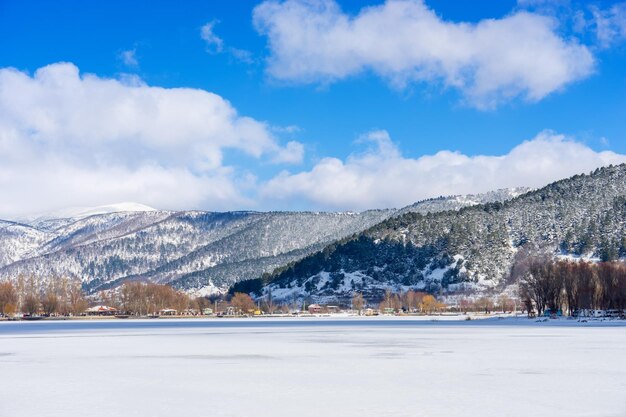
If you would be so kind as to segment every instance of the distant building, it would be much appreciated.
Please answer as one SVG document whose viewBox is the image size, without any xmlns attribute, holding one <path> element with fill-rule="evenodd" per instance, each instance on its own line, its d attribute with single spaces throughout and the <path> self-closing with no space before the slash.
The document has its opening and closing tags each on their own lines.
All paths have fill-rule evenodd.
<svg viewBox="0 0 626 417">
<path fill-rule="evenodd" d="M 164 316 L 174 316 L 178 314 L 177 310 L 168 308 L 164 308 L 159 311 L 159 315 Z"/>
<path fill-rule="evenodd" d="M 318 314 L 322 312 L 322 307 L 318 304 L 312 304 L 308 306 L 308 310 L 310 314 Z"/>
<path fill-rule="evenodd" d="M 86 314 L 90 316 L 106 316 L 118 314 L 118 310 L 116 308 L 108 306 L 102 305 L 97 305 L 99 306 L 95 306 L 88 308 L 85 312 Z"/>
</svg>

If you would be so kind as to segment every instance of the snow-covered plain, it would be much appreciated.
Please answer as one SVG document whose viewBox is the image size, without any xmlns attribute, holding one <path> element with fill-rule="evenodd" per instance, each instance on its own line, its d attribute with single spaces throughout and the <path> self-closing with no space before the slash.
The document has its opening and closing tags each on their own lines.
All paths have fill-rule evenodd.
<svg viewBox="0 0 626 417">
<path fill-rule="evenodd" d="M 525 417 L 555 415 L 601 417 L 626 416 L 626 326 L 614 323 L 536 322 L 523 319 L 485 320 L 468 322 L 365 319 L 305 319 L 101 321 L 87 322 L 0 323 L 0 417 L 45 416 L 134 416 L 149 417 L 222 416 L 253 417 L 310 416 L 438 416 Z"/>
</svg>

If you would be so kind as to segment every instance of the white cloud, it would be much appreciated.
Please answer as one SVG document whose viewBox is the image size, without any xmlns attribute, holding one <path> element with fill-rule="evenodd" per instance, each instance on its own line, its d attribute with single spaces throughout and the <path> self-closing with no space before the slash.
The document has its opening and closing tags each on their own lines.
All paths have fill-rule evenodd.
<svg viewBox="0 0 626 417">
<path fill-rule="evenodd" d="M 595 25 L 596 35 L 601 46 L 607 48 L 626 39 L 626 3 L 618 3 L 607 9 L 601 9 L 593 4 L 590 8 Z"/>
<path fill-rule="evenodd" d="M 363 153 L 351 155 L 345 161 L 335 158 L 324 158 L 309 171 L 292 174 L 285 171 L 265 184 L 261 194 L 266 200 L 305 201 L 308 206 L 346 210 L 356 210 L 387 207 L 401 207 L 423 199 L 437 196 L 485 192 L 496 189 L 520 186 L 541 187 L 552 181 L 589 171 L 601 166 L 626 162 L 626 156 L 607 151 L 597 152 L 585 145 L 549 131 L 542 132 L 533 139 L 522 143 L 514 148 L 507 154 L 499 156 L 468 156 L 458 152 L 444 151 L 414 159 L 404 157 L 385 131 L 374 131 L 363 138 L 376 146 Z"/>
<path fill-rule="evenodd" d="M 234 48 L 235 47 L 230 47 L 229 46 L 228 51 L 232 57 L 233 57 L 237 60 L 246 64 L 252 64 L 254 63 L 254 59 L 253 55 L 250 51 L 242 49 Z"/>
<path fill-rule="evenodd" d="M 287 126 L 273 126 L 272 129 L 277 132 L 286 133 L 291 134 L 300 132 L 304 129 L 296 125 L 289 125 Z"/>
<path fill-rule="evenodd" d="M 222 39 L 214 33 L 214 26 L 219 22 L 215 20 L 210 22 L 209 22 L 202 26 L 200 31 L 201 37 L 205 42 L 209 51 L 213 53 L 220 53 L 223 49 L 224 43 Z"/>
<path fill-rule="evenodd" d="M 254 22 L 257 30 L 268 37 L 271 54 L 268 60 L 268 73 L 278 80 L 309 83 L 331 82 L 366 71 L 371 71 L 386 79 L 394 86 L 401 88 L 413 82 L 437 82 L 446 87 L 458 89 L 471 104 L 480 107 L 492 107 L 503 101 L 518 97 L 531 101 L 537 101 L 573 82 L 589 76 L 594 70 L 594 59 L 588 48 L 571 39 L 565 39 L 557 33 L 557 23 L 553 18 L 521 10 L 500 19 L 486 19 L 476 23 L 457 23 L 443 20 L 420 0 L 389 0 L 382 5 L 364 8 L 355 16 L 349 16 L 332 0 L 311 1 L 301 0 L 288 0 L 283 2 L 269 0 L 254 8 Z"/>
<path fill-rule="evenodd" d="M 225 52 L 238 61 L 250 65 L 255 62 L 253 54 L 250 51 L 233 47 L 226 47 L 222 38 L 215 34 L 214 27 L 220 21 L 214 20 L 201 27 L 200 33 L 201 37 L 206 43 L 208 52 L 214 54 Z"/>
<path fill-rule="evenodd" d="M 566 6 L 570 5 L 571 1 L 569 0 L 517 0 L 518 6 L 523 7 L 533 7 L 554 6 Z"/>
<path fill-rule="evenodd" d="M 125 65 L 131 68 L 136 68 L 140 65 L 139 64 L 136 54 L 136 49 L 134 48 L 130 50 L 125 50 L 120 53 L 119 57 L 124 64 Z"/>
<path fill-rule="evenodd" d="M 294 141 L 289 141 L 284 148 L 278 151 L 273 159 L 273 162 L 278 163 L 285 163 L 296 164 L 300 163 L 303 159 L 304 155 L 304 147 L 301 143 Z"/>
<path fill-rule="evenodd" d="M 443 151 L 418 158 L 405 158 L 384 130 L 371 132 L 358 140 L 371 148 L 342 160 L 330 157 L 320 160 L 310 171 L 284 172 L 267 181 L 256 179 L 254 169 L 231 166 L 224 162 L 224 151 L 232 150 L 264 163 L 297 163 L 303 160 L 304 146 L 295 140 L 281 145 L 273 133 L 290 135 L 300 130 L 295 126 L 273 126 L 239 114 L 228 101 L 217 95 L 199 89 L 181 88 L 170 89 L 148 86 L 135 75 L 118 80 L 83 74 L 73 64 L 59 63 L 38 69 L 33 75 L 9 68 L 0 69 L 0 218 L 13 217 L 74 206 L 97 206 L 123 201 L 134 201 L 165 209 L 186 209 L 231 210 L 235 209 L 293 207 L 354 210 L 405 205 L 421 199 L 440 195 L 473 193 L 511 186 L 542 186 L 548 182 L 612 163 L 626 162 L 626 156 L 607 151 L 598 153 L 583 144 L 550 132 L 544 132 L 501 156 L 468 156 L 457 152 Z"/>
<path fill-rule="evenodd" d="M 245 192 L 251 181 L 248 174 L 224 165 L 223 154 L 225 149 L 233 149 L 251 157 L 272 162 L 300 162 L 303 156 L 302 144 L 290 141 L 284 148 L 280 145 L 267 124 L 238 114 L 231 104 L 219 96 L 203 90 L 184 88 L 168 89 L 148 86 L 136 77 L 126 77 L 124 81 L 79 74 L 78 68 L 68 63 L 59 63 L 40 68 L 32 76 L 9 67 L 0 70 L 0 216 L 15 215 L 25 211 L 38 212 L 75 205 L 98 205 L 121 201 L 137 201 L 160 208 L 185 208 L 230 209 L 252 204 Z"/>
<path fill-rule="evenodd" d="M 141 201 L 162 209 L 199 208 L 207 208 L 217 210 L 229 210 L 233 207 L 249 207 L 253 202 L 242 195 L 239 184 L 227 172 L 199 175 L 183 167 L 169 168 L 145 162 L 135 167 L 131 167 L 121 164 L 100 164 L 96 166 L 72 163 L 57 156 L 31 155 L 38 159 L 27 165 L 15 161 L 4 163 L 0 170 L 0 185 L 3 195 L 0 205 L 0 212 L 3 217 L 18 218 L 31 213 L 47 212 L 74 206 L 95 206 L 123 201 Z"/>
</svg>

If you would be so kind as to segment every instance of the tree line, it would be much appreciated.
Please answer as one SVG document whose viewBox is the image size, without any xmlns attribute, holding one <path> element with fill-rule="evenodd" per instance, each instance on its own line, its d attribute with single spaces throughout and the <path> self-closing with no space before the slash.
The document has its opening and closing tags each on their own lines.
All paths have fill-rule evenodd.
<svg viewBox="0 0 626 417">
<path fill-rule="evenodd" d="M 46 283 L 42 283 L 34 277 L 18 276 L 15 281 L 0 282 L 0 313 L 5 316 L 21 313 L 32 315 L 36 314 L 53 315 L 77 315 L 82 313 L 88 308 L 89 304 L 79 282 L 65 278 L 53 279 Z"/>
<path fill-rule="evenodd" d="M 535 307 L 539 316 L 546 311 L 553 313 L 565 311 L 572 316 L 581 310 L 626 310 L 626 265 L 621 262 L 605 262 L 593 263 L 582 261 L 556 260 L 545 257 L 536 257 L 528 260 L 523 267 L 524 271 L 520 284 L 520 297 L 527 310 L 532 312 Z"/>
<path fill-rule="evenodd" d="M 28 315 L 63 316 L 77 316 L 85 313 L 89 306 L 98 304 L 112 307 L 121 312 L 133 315 L 145 315 L 158 313 L 162 309 L 170 308 L 182 312 L 186 310 L 195 310 L 199 312 L 212 304 L 208 298 L 202 297 L 193 298 L 167 285 L 137 282 L 127 282 L 115 290 L 103 291 L 95 295 L 87 297 L 83 290 L 80 282 L 66 278 L 51 279 L 46 284 L 33 277 L 26 277 L 20 276 L 14 281 L 0 282 L 0 313 L 5 316 L 21 313 Z"/>
<path fill-rule="evenodd" d="M 383 300 L 378 305 L 378 310 L 383 311 L 387 309 L 391 309 L 395 311 L 401 311 L 424 314 L 430 314 L 447 310 L 465 313 L 470 312 L 481 312 L 490 313 L 496 311 L 508 312 L 513 311 L 516 307 L 515 300 L 506 294 L 500 294 L 496 299 L 486 296 L 475 298 L 460 297 L 455 304 L 447 304 L 439 300 L 432 294 L 426 292 L 410 290 L 403 292 L 394 292 L 390 289 L 386 289 Z M 352 299 L 352 304 L 353 308 L 360 311 L 366 303 L 361 293 L 355 293 Z"/>
<path fill-rule="evenodd" d="M 438 301 L 433 295 L 423 292 L 410 290 L 405 292 L 394 292 L 390 289 L 387 289 L 383 298 L 377 308 L 381 311 L 389 310 L 398 311 L 403 310 L 403 311 L 428 314 L 445 309 L 446 305 Z M 362 295 L 358 292 L 353 298 L 352 302 L 353 308 L 360 311 L 363 307 L 362 299 Z"/>
<path fill-rule="evenodd" d="M 123 284 L 117 291 L 106 293 L 101 293 L 100 297 L 103 302 L 116 308 L 128 314 L 139 315 L 157 314 L 161 309 L 175 309 L 179 314 L 189 309 L 201 313 L 204 308 L 209 307 L 210 303 L 207 299 L 203 297 L 193 298 L 182 292 L 176 290 L 168 285 L 131 281 Z"/>
</svg>

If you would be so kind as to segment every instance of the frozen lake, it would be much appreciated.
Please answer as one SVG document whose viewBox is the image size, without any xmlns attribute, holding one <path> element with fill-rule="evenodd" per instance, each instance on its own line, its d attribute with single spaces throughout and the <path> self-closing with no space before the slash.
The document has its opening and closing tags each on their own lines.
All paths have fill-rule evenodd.
<svg viewBox="0 0 626 417">
<path fill-rule="evenodd" d="M 626 327 L 572 323 L 537 323 L 522 319 L 462 322 L 433 322 L 414 320 L 356 319 L 226 320 L 184 320 L 0 323 L 0 417 L 62 416 L 220 417 L 345 416 L 504 417 L 564 416 L 619 417 L 626 416 Z"/>
</svg>

